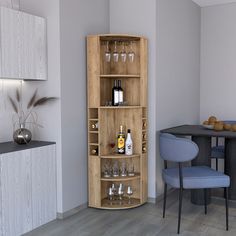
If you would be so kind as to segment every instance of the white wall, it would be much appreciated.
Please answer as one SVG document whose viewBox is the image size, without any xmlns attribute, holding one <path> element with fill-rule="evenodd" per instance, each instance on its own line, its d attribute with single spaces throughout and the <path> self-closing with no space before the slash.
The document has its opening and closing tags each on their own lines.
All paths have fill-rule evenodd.
<svg viewBox="0 0 236 236">
<path fill-rule="evenodd" d="M 148 40 L 148 80 L 148 96 L 149 104 L 148 108 L 149 122 L 149 148 L 148 153 L 149 157 L 148 166 L 148 196 L 155 199 L 156 193 L 156 187 L 155 182 L 156 168 L 155 170 L 156 162 L 156 148 L 155 141 L 156 137 L 155 133 L 156 127 L 156 105 L 155 107 L 156 99 L 156 90 L 155 92 L 156 84 L 156 0 L 149 0 L 147 5 L 147 1 L 143 0 L 110 0 L 110 33 L 123 33 L 140 35 L 145 36 Z"/>
<path fill-rule="evenodd" d="M 222 120 L 236 120 L 235 98 L 236 78 L 236 29 L 235 25 L 236 19 L 236 3 L 202 8 L 202 21 L 201 25 L 202 29 L 201 36 L 201 89 L 200 116 L 202 121 L 206 119 L 211 115 L 215 115 Z"/>
<path fill-rule="evenodd" d="M 90 0 L 60 0 L 60 26 L 61 54 L 61 91 L 62 113 L 62 148 L 63 204 L 63 212 L 69 210 L 87 202 L 87 123 L 86 88 L 86 36 L 90 34 L 109 33 L 109 4 L 108 0 L 102 0 L 98 1 Z"/>
<path fill-rule="evenodd" d="M 157 58 L 156 81 L 156 130 L 158 131 L 165 128 L 185 124 L 199 124 L 199 116 L 200 86 L 200 32 L 201 16 L 200 7 L 191 1 L 187 0 L 181 0 L 177 1 L 173 0 L 158 0 L 157 3 Z M 162 193 L 162 180 L 161 176 L 162 160 L 160 159 L 158 147 L 158 137 L 157 140 L 157 194 Z"/>
</svg>

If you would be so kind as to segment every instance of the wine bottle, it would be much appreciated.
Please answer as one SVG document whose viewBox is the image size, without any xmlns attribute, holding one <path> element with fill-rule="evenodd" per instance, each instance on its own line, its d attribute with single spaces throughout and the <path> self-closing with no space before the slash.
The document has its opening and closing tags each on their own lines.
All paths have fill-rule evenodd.
<svg viewBox="0 0 236 236">
<path fill-rule="evenodd" d="M 145 122 L 143 122 L 143 128 L 146 128 L 147 127 L 147 123 Z"/>
<path fill-rule="evenodd" d="M 121 125 L 120 125 L 120 130 L 117 137 L 117 146 L 118 154 L 125 154 L 125 135 L 123 130 L 123 126 Z"/>
<path fill-rule="evenodd" d="M 125 154 L 128 155 L 133 155 L 133 144 L 131 136 L 131 130 L 129 129 L 128 128 L 127 135 L 125 146 Z"/>
<path fill-rule="evenodd" d="M 114 106 L 118 106 L 119 104 L 119 93 L 117 84 L 117 80 L 115 80 L 114 83 L 114 85 L 112 89 L 112 105 Z"/>
<path fill-rule="evenodd" d="M 123 90 L 121 86 L 121 80 L 118 80 L 118 95 L 119 105 L 122 105 L 124 101 L 123 98 Z"/>
<path fill-rule="evenodd" d="M 146 148 L 144 145 L 142 148 L 143 153 L 145 153 L 147 149 Z"/>
<path fill-rule="evenodd" d="M 147 138 L 147 136 L 144 132 L 143 136 L 143 140 L 144 142 Z"/>
<path fill-rule="evenodd" d="M 92 155 L 98 155 L 98 148 L 94 148 L 96 149 L 92 149 L 91 152 Z"/>
<path fill-rule="evenodd" d="M 98 129 L 99 125 L 97 121 L 96 123 L 95 123 L 91 125 L 92 129 Z"/>
</svg>

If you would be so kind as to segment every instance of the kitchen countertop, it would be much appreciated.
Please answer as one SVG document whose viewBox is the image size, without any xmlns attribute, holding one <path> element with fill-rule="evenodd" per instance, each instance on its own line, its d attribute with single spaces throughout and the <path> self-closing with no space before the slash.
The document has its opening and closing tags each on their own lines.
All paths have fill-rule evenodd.
<svg viewBox="0 0 236 236">
<path fill-rule="evenodd" d="M 31 141 L 30 143 L 26 144 L 24 144 L 20 145 L 11 141 L 12 142 L 8 142 L 0 143 L 0 154 L 8 153 L 13 152 L 25 150 L 39 147 L 51 145 L 56 144 L 55 142 L 39 141 Z"/>
</svg>

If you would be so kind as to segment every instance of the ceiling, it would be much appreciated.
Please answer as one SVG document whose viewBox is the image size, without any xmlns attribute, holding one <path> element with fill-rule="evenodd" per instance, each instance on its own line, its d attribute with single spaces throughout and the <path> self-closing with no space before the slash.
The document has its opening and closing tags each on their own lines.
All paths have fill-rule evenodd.
<svg viewBox="0 0 236 236">
<path fill-rule="evenodd" d="M 191 0 L 196 3 L 200 6 L 202 7 L 215 5 L 220 4 L 235 3 L 236 3 L 236 0 Z"/>
</svg>

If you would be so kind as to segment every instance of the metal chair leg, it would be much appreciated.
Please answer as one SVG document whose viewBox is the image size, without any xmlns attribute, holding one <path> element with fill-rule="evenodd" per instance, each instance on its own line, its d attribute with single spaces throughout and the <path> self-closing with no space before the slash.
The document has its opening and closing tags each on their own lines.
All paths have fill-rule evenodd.
<svg viewBox="0 0 236 236">
<path fill-rule="evenodd" d="M 226 214 L 226 229 L 228 232 L 228 188 L 225 188 L 225 200 Z"/>
<path fill-rule="evenodd" d="M 204 204 L 205 210 L 205 214 L 207 214 L 207 189 L 204 189 Z"/>
<path fill-rule="evenodd" d="M 165 213 L 166 205 L 166 201 L 167 189 L 167 185 L 165 182 L 164 189 L 164 194 L 163 207 L 163 218 L 165 218 Z"/>
<path fill-rule="evenodd" d="M 180 229 L 181 215 L 182 205 L 182 201 L 183 189 L 184 188 L 180 187 L 179 192 L 179 204 L 178 219 L 178 228 L 177 233 L 179 234 L 180 233 Z"/>
<path fill-rule="evenodd" d="M 218 158 L 214 158 L 216 159 L 216 171 L 218 171 Z"/>
</svg>

